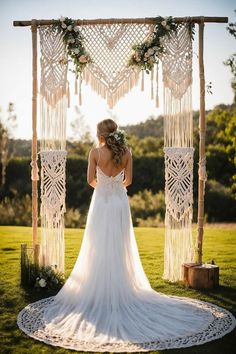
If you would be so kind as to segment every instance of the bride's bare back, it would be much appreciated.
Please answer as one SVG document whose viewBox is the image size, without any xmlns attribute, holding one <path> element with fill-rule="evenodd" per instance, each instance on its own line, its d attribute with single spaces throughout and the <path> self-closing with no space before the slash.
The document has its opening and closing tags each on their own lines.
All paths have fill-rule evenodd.
<svg viewBox="0 0 236 354">
<path fill-rule="evenodd" d="M 120 166 L 117 168 L 112 160 L 112 153 L 110 149 L 105 145 L 101 146 L 103 147 L 95 148 L 91 149 L 89 155 L 87 178 L 87 182 L 92 186 L 95 187 L 95 182 L 94 182 L 96 170 L 97 165 L 107 177 L 113 177 L 120 173 L 123 169 L 125 174 L 125 179 L 123 183 L 126 187 L 132 183 L 132 154 L 128 149 L 122 157 Z"/>
</svg>

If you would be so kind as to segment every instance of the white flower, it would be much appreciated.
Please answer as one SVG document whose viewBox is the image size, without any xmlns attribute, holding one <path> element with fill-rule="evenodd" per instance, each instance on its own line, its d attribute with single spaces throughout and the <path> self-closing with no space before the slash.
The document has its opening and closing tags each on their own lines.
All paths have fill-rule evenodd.
<svg viewBox="0 0 236 354">
<path fill-rule="evenodd" d="M 72 25 L 69 25 L 67 28 L 68 31 L 72 31 Z"/>
<path fill-rule="evenodd" d="M 166 29 L 169 30 L 170 28 L 170 26 L 168 25 L 166 25 Z"/>
<path fill-rule="evenodd" d="M 88 61 L 86 55 L 82 55 L 79 57 L 79 61 L 82 63 L 86 63 Z"/>
<path fill-rule="evenodd" d="M 149 48 L 148 50 L 148 54 L 151 55 L 155 54 L 154 53 L 154 52 L 153 48 Z"/>
<path fill-rule="evenodd" d="M 164 19 L 161 23 L 162 26 L 165 27 L 166 27 L 167 23 L 166 19 L 165 21 Z"/>
<path fill-rule="evenodd" d="M 46 286 L 46 282 L 45 279 L 41 278 L 39 282 L 39 284 L 41 287 L 45 287 Z"/>
<path fill-rule="evenodd" d="M 68 43 L 75 43 L 75 39 L 73 38 L 69 38 L 67 42 Z"/>
<path fill-rule="evenodd" d="M 61 25 L 61 27 L 65 29 L 66 27 L 67 29 L 67 25 L 63 22 Z"/>
<path fill-rule="evenodd" d="M 79 27 L 77 26 L 75 26 L 74 29 L 75 32 L 78 32 L 79 31 Z"/>
<path fill-rule="evenodd" d="M 147 52 L 143 55 L 147 58 L 147 56 L 148 58 L 150 54 Z"/>
<path fill-rule="evenodd" d="M 60 19 L 61 22 L 64 22 L 65 21 L 65 17 L 63 16 L 61 16 Z"/>
<path fill-rule="evenodd" d="M 73 50 L 75 54 L 78 54 L 79 53 L 79 49 L 78 48 L 74 48 Z"/>
</svg>

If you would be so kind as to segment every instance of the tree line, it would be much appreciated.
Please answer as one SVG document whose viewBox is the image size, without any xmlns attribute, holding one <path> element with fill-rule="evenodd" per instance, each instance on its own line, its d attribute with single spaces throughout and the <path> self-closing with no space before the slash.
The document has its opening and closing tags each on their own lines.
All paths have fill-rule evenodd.
<svg viewBox="0 0 236 354">
<path fill-rule="evenodd" d="M 133 184 L 127 188 L 134 224 L 145 226 L 155 226 L 163 222 L 165 210 L 164 197 L 164 165 L 163 142 L 163 116 L 155 117 L 151 116 L 144 122 L 133 125 L 121 126 L 126 132 L 128 142 L 132 149 L 133 155 Z M 206 119 L 206 144 L 207 176 L 205 199 L 205 220 L 209 222 L 235 222 L 236 208 L 236 156 L 235 152 L 236 146 L 235 136 L 236 128 L 236 105 L 219 105 L 212 110 L 207 112 Z M 0 190 L 0 217 L 1 223 L 27 224 L 31 225 L 31 205 L 30 201 L 31 195 L 31 181 L 30 177 L 31 171 L 30 161 L 31 151 L 31 140 L 22 140 L 8 139 L 8 150 L 12 152 L 5 170 L 5 181 Z M 95 143 L 87 131 L 80 141 L 67 141 L 68 157 L 66 167 L 66 203 L 67 207 L 66 226 L 84 227 L 87 212 L 93 190 L 86 182 L 88 152 Z M 193 216 L 195 222 L 197 219 L 198 159 L 198 144 L 199 140 L 198 123 L 199 114 L 196 110 L 193 114 L 194 156 L 194 182 L 193 191 L 194 195 Z M 23 215 L 16 216 L 17 211 Z M 40 195 L 40 182 L 39 184 L 39 197 Z"/>
</svg>

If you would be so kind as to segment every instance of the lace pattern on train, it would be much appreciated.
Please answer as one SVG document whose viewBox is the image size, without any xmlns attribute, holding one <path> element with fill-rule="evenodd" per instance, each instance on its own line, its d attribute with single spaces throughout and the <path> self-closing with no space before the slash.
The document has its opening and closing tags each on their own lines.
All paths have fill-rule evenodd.
<svg viewBox="0 0 236 354">
<path fill-rule="evenodd" d="M 54 346 L 60 346 L 65 348 L 83 351 L 98 351 L 102 352 L 106 351 L 115 352 L 134 352 L 141 351 L 160 350 L 174 348 L 187 347 L 202 344 L 222 337 L 229 332 L 235 327 L 236 323 L 235 317 L 227 310 L 211 303 L 185 297 L 169 296 L 170 297 L 185 301 L 196 306 L 196 310 L 202 309 L 211 313 L 213 319 L 210 323 L 206 323 L 206 328 L 202 328 L 200 332 L 190 334 L 185 336 L 169 338 L 165 340 L 155 340 L 147 342 L 138 342 L 134 343 L 121 341 L 113 343 L 103 343 L 101 344 L 94 342 L 79 341 L 74 338 L 65 338 L 57 335 L 55 332 L 51 333 L 46 329 L 43 320 L 44 311 L 47 311 L 47 307 L 55 301 L 53 296 L 38 301 L 27 306 L 22 310 L 20 312 L 17 319 L 18 326 L 28 335 L 36 339 Z"/>
</svg>

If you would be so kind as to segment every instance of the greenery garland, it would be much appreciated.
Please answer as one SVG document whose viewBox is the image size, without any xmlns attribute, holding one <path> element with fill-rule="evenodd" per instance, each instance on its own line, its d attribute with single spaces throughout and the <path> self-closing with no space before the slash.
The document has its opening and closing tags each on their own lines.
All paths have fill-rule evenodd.
<svg viewBox="0 0 236 354">
<path fill-rule="evenodd" d="M 92 62 L 92 61 L 89 55 L 86 51 L 83 44 L 84 39 L 80 32 L 79 28 L 74 20 L 70 18 L 61 16 L 59 20 L 55 20 L 52 26 L 53 30 L 57 31 L 58 33 L 62 33 L 63 40 L 66 45 L 68 57 L 70 57 L 74 65 L 74 70 L 69 70 L 76 74 L 76 79 L 80 75 L 84 68 L 87 64 Z"/>
<path fill-rule="evenodd" d="M 149 74 L 150 70 L 153 68 L 154 64 L 158 64 L 160 54 L 164 52 L 164 36 L 170 36 L 171 33 L 176 32 L 180 24 L 175 22 L 171 16 L 165 18 L 160 16 L 155 18 L 156 22 L 153 32 L 150 37 L 140 44 L 136 44 L 132 46 L 132 52 L 128 61 L 128 66 L 137 66 L 144 70 Z M 193 39 L 194 31 L 194 23 L 189 19 L 188 23 L 191 39 Z"/>
</svg>

